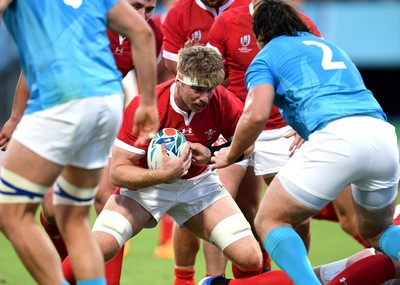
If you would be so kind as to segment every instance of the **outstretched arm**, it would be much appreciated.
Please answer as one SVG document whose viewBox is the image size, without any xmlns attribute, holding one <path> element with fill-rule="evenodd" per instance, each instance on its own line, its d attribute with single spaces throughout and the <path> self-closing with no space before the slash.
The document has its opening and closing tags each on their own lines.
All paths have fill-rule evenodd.
<svg viewBox="0 0 400 285">
<path fill-rule="evenodd" d="M 130 41 L 140 93 L 140 104 L 135 116 L 135 124 L 133 127 L 133 132 L 139 132 L 139 136 L 136 142 L 139 145 L 149 141 L 154 134 L 158 131 L 159 122 L 155 89 L 157 77 L 157 68 L 156 57 L 155 38 L 152 30 L 144 18 L 140 16 L 138 12 L 126 1 L 120 1 L 108 12 L 108 23 L 110 28 L 117 33 L 122 35 L 126 35 Z"/>
<path fill-rule="evenodd" d="M 23 73 L 21 71 L 19 79 L 17 83 L 16 89 L 14 94 L 14 98 L 13 103 L 11 117 L 7 120 L 0 133 L 0 148 L 3 152 L 6 150 L 8 143 L 18 123 L 23 115 L 25 109 L 30 95 Z"/>
<path fill-rule="evenodd" d="M 225 167 L 233 163 L 248 149 L 252 146 L 264 127 L 269 117 L 273 103 L 274 97 L 274 87 L 268 84 L 264 84 L 255 87 L 250 90 L 246 98 L 245 106 L 242 115 L 238 121 L 229 152 L 221 152 L 215 153 L 215 157 L 210 160 L 213 164 L 212 169 L 221 168 Z"/>
</svg>

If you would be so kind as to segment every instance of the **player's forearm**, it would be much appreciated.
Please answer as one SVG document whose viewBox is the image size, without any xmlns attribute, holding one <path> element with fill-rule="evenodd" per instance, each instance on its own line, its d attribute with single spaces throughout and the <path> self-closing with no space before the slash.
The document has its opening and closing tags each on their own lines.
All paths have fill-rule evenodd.
<svg viewBox="0 0 400 285">
<path fill-rule="evenodd" d="M 111 169 L 111 183 L 119 187 L 130 189 L 139 189 L 148 187 L 163 183 L 165 183 L 169 181 L 165 176 L 162 170 L 152 170 L 140 167 L 134 166 L 128 165 L 130 166 L 120 166 Z"/>
<path fill-rule="evenodd" d="M 26 108 L 27 102 L 29 99 L 30 95 L 24 76 L 22 72 L 21 73 L 19 79 L 17 83 L 16 90 L 15 90 L 13 103 L 11 117 L 10 115 L 10 120 L 12 120 L 18 122 L 21 118 Z"/>
<path fill-rule="evenodd" d="M 246 154 L 248 155 L 248 151 L 253 149 L 253 145 L 255 141 L 265 125 L 265 122 L 260 120 L 256 120 L 244 113 L 240 119 L 236 128 L 235 133 L 233 138 L 228 156 L 228 160 L 232 162 L 236 161 L 241 155 Z"/>
<path fill-rule="evenodd" d="M 135 69 L 138 81 L 139 88 L 141 97 L 141 104 L 152 105 L 156 104 L 156 99 L 155 88 L 157 81 L 157 70 L 155 40 L 153 33 L 141 33 L 139 38 L 137 38 L 138 40 L 133 43 L 131 41 L 131 45 L 133 56 L 133 61 L 135 64 Z"/>
</svg>

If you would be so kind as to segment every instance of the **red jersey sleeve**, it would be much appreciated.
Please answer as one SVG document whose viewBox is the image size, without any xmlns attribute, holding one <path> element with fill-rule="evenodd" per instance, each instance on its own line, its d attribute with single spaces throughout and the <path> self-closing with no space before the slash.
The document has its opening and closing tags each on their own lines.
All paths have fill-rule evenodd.
<svg viewBox="0 0 400 285">
<path fill-rule="evenodd" d="M 301 18 L 306 24 L 310 29 L 311 33 L 318 37 L 321 37 L 321 35 L 317 27 L 313 21 L 312 22 L 311 18 L 304 14 L 298 11 L 298 13 Z"/>
<path fill-rule="evenodd" d="M 127 38 L 117 34 L 110 30 L 107 31 L 110 42 L 110 48 L 116 62 L 117 67 L 121 72 L 123 77 L 125 77 L 129 71 L 134 70 L 134 65 L 132 57 L 132 53 L 129 40 Z M 157 59 L 161 54 L 163 41 L 163 36 L 161 31 L 153 21 L 150 18 L 148 22 L 154 32 L 156 40 L 156 55 Z"/>
<path fill-rule="evenodd" d="M 184 16 L 184 12 L 180 5 L 185 1 L 177 0 L 173 5 L 168 12 L 162 25 L 163 41 L 164 57 L 168 59 L 176 61 L 177 59 L 177 54 L 179 50 L 187 40 L 186 37 L 185 29 L 183 25 Z"/>
<path fill-rule="evenodd" d="M 163 35 L 160 27 L 155 23 L 153 19 L 149 19 L 148 22 L 150 26 L 153 30 L 155 36 L 156 42 L 156 53 L 157 59 L 160 59 L 161 57 L 163 42 Z M 159 63 L 159 60 L 156 62 Z"/>
<path fill-rule="evenodd" d="M 221 134 L 227 139 L 230 139 L 233 135 L 235 131 L 236 126 L 241 115 L 243 111 L 243 103 L 232 93 L 222 86 L 218 86 L 216 89 L 216 95 L 214 96 L 219 96 L 220 108 L 221 119 L 222 125 L 222 130 Z"/>
</svg>

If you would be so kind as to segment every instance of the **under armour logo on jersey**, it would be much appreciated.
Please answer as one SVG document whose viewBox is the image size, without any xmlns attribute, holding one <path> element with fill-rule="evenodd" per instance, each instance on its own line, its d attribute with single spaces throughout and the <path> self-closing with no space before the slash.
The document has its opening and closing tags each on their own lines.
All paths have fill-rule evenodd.
<svg viewBox="0 0 400 285">
<path fill-rule="evenodd" d="M 124 48 L 122 48 L 116 47 L 114 51 L 115 53 L 119 53 L 122 54 L 124 50 Z"/>
<path fill-rule="evenodd" d="M 345 281 L 348 280 L 344 277 L 342 278 L 341 279 L 340 277 L 339 282 L 344 284 L 347 285 L 349 284 Z"/>
<path fill-rule="evenodd" d="M 64 3 L 69 6 L 73 7 L 75 9 L 79 8 L 82 4 L 82 0 L 64 0 Z"/>
<path fill-rule="evenodd" d="M 199 30 L 198 30 L 193 33 L 192 34 L 192 39 L 195 43 L 199 43 L 202 37 L 201 31 Z"/>
<path fill-rule="evenodd" d="M 184 135 L 191 134 L 193 133 L 192 128 L 188 128 L 186 129 L 182 129 L 182 131 L 181 131 Z"/>
</svg>

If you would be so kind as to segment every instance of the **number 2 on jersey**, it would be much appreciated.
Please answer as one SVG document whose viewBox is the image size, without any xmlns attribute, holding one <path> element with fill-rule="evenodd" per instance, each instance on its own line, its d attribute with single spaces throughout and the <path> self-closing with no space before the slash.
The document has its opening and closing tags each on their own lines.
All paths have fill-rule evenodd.
<svg viewBox="0 0 400 285">
<path fill-rule="evenodd" d="M 321 48 L 323 53 L 323 55 L 321 65 L 322 66 L 324 70 L 341 69 L 345 69 L 347 68 L 344 62 L 342 61 L 332 61 L 332 55 L 333 55 L 332 51 L 329 46 L 326 45 L 322 43 L 315 41 L 303 41 L 304 44 L 309 45 L 315 45 Z"/>
</svg>

